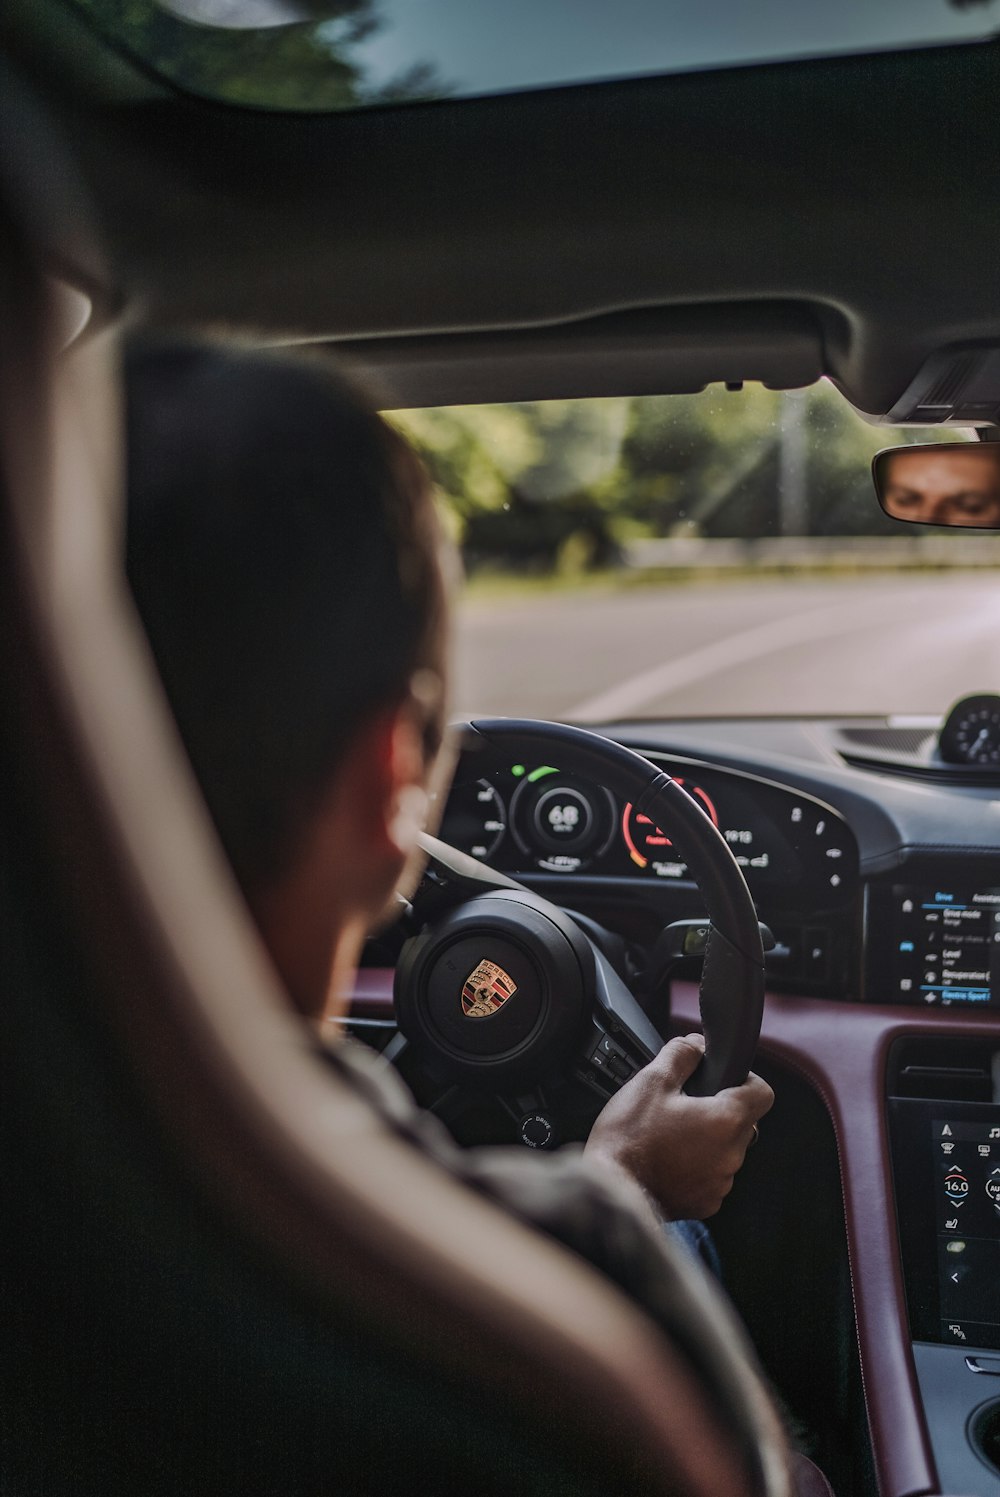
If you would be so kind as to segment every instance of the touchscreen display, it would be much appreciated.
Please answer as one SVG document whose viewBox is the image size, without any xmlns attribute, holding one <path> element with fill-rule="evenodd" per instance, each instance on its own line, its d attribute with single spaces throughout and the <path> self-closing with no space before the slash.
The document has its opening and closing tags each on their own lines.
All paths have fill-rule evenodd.
<svg viewBox="0 0 1000 1497">
<path fill-rule="evenodd" d="M 938 1119 L 932 1123 L 935 1178 L 935 1212 L 937 1227 L 937 1258 L 941 1341 L 974 1345 L 996 1345 L 1000 1329 L 1000 1113 L 993 1113 L 998 1122 Z"/>
<path fill-rule="evenodd" d="M 1000 1005 L 1000 887 L 976 891 L 896 885 L 893 889 L 893 995 L 896 1001 L 937 1005 Z"/>
</svg>

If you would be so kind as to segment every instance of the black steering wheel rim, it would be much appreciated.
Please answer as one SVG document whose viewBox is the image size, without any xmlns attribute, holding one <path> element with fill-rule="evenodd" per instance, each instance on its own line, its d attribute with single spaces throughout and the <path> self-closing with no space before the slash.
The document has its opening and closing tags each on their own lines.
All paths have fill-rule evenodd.
<svg viewBox="0 0 1000 1497">
<path fill-rule="evenodd" d="M 557 763 L 564 773 L 583 775 L 633 806 L 659 826 L 669 827 L 671 839 L 686 862 L 705 904 L 711 930 L 703 966 L 699 998 L 706 1045 L 705 1058 L 685 1089 L 692 1095 L 711 1095 L 724 1088 L 741 1084 L 750 1070 L 761 1025 L 764 988 L 764 953 L 756 911 L 743 875 L 724 838 L 692 798 L 668 774 L 636 752 L 594 732 L 568 725 L 524 719 L 476 719 L 463 726 L 463 747 L 474 756 L 477 750 L 524 759 L 538 758 Z"/>
</svg>

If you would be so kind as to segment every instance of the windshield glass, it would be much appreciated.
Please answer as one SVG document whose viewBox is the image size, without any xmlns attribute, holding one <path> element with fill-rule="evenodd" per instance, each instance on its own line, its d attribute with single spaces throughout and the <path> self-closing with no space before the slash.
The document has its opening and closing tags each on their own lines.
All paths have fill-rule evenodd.
<svg viewBox="0 0 1000 1497">
<path fill-rule="evenodd" d="M 862 420 L 828 382 L 782 395 L 753 385 L 736 393 L 716 386 L 698 395 L 558 402 L 397 412 L 392 418 L 420 449 L 435 479 L 446 521 L 462 550 L 467 576 L 458 611 L 456 713 L 546 716 L 581 722 L 660 716 L 941 714 L 960 694 L 1000 689 L 1000 534 L 907 525 L 884 516 L 876 502 L 869 465 L 876 451 L 901 442 L 974 439 L 971 431 L 881 429 Z"/>
<path fill-rule="evenodd" d="M 661 74 L 745 63 L 978 39 L 998 23 L 991 0 L 845 0 L 837 5 L 804 4 L 802 0 L 719 0 L 701 8 L 687 0 L 620 0 L 614 7 L 591 0 L 509 0 L 494 6 L 449 0 L 160 0 L 70 0 L 111 41 L 133 53 L 165 79 L 195 93 L 235 103 L 304 111 L 338 110 L 434 98 L 482 95 L 529 88 Z"/>
</svg>

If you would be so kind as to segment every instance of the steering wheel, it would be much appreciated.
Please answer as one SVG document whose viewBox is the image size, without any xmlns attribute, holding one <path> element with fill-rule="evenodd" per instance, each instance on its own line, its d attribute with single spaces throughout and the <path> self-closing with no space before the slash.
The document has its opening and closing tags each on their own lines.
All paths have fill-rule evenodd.
<svg viewBox="0 0 1000 1497">
<path fill-rule="evenodd" d="M 664 1041 L 615 968 L 578 919 L 521 885 L 432 837 L 423 839 L 429 867 L 414 906 L 430 911 L 422 928 L 406 942 L 397 964 L 394 994 L 398 1027 L 424 1071 L 441 1084 L 523 1096 L 546 1081 L 573 1074 L 605 1099 L 660 1050 Z M 723 837 L 693 799 L 663 771 L 632 750 L 583 729 L 533 720 L 477 720 L 463 729 L 464 753 L 482 752 L 557 764 L 563 773 L 587 776 L 669 831 L 703 898 L 710 924 L 700 987 L 700 1007 L 706 1045 L 704 1059 L 685 1087 L 691 1095 L 710 1095 L 746 1080 L 759 1035 L 763 1008 L 764 955 L 756 911 L 741 871 Z M 521 1141 L 533 1147 L 547 1147 L 556 1131 L 554 1120 L 529 1106 L 520 1126 Z"/>
</svg>

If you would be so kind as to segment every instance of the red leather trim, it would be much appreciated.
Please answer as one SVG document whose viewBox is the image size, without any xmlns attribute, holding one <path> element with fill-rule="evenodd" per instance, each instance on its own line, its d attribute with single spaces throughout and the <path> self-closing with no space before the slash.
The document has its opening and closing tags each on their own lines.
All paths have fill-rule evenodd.
<svg viewBox="0 0 1000 1497">
<path fill-rule="evenodd" d="M 881 1497 L 906 1497 L 940 1490 L 923 1419 L 910 1347 L 892 1193 L 885 1098 L 886 1056 L 890 1045 L 898 1036 L 946 1034 L 1000 1038 L 997 1022 L 955 1013 L 931 1013 L 898 1007 L 854 1004 L 768 994 L 765 1007 L 760 1050 L 805 1076 L 822 1096 L 834 1126 L 840 1162 L 850 1265 L 866 1403 Z M 686 1028 L 699 1025 L 697 989 L 693 984 L 675 984 L 672 991 L 672 1020 Z"/>
<path fill-rule="evenodd" d="M 910 1349 L 892 1193 L 885 1100 L 886 1053 L 890 1044 L 901 1035 L 954 1034 L 1000 1038 L 997 1022 L 949 1011 L 948 1015 L 894 1007 L 856 1004 L 767 994 L 760 1050 L 803 1075 L 822 1097 L 833 1123 L 839 1154 L 851 1274 L 865 1396 L 881 1497 L 911 1497 L 940 1490 L 924 1424 Z M 392 1017 L 392 970 L 367 969 L 359 973 L 351 1013 L 359 1017 Z M 700 1026 L 697 986 L 678 982 L 672 988 L 672 1026 L 683 1031 Z"/>
<path fill-rule="evenodd" d="M 390 1019 L 394 1016 L 393 993 L 394 970 L 390 968 L 362 968 L 356 973 L 353 990 L 349 1003 L 349 1015 L 355 1018 Z"/>
</svg>

